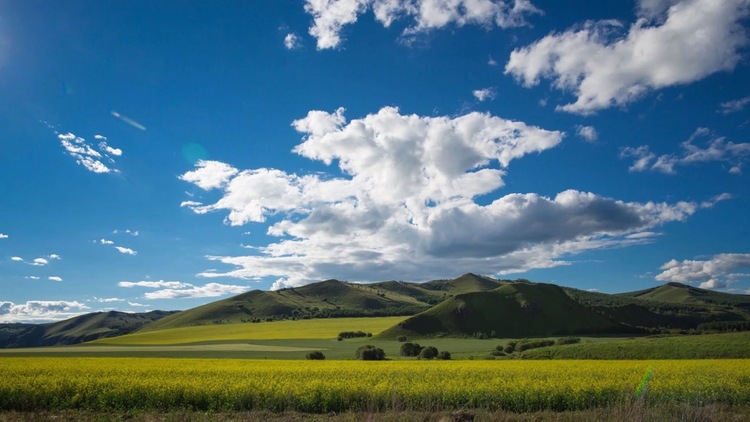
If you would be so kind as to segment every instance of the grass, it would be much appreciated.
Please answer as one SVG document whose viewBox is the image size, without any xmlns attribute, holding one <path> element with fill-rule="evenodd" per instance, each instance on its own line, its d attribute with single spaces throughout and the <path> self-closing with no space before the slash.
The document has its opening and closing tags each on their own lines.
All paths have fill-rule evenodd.
<svg viewBox="0 0 750 422">
<path fill-rule="evenodd" d="M 738 333 L 650 337 L 549 347 L 527 351 L 522 354 L 522 358 L 535 359 L 706 359 L 729 358 L 750 358 L 750 332 L 740 332 Z"/>
<path fill-rule="evenodd" d="M 407 317 L 371 317 L 369 318 L 341 318 L 279 321 L 273 322 L 206 325 L 142 332 L 114 338 L 103 339 L 93 343 L 101 344 L 122 345 L 163 345 L 202 342 L 253 340 L 264 340 L 335 339 L 341 331 L 362 331 L 376 334 L 404 320 Z"/>
</svg>

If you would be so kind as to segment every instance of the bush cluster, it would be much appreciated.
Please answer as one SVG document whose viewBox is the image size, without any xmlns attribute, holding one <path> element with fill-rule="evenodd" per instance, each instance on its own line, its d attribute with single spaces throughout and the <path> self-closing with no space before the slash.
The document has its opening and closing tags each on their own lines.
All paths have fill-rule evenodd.
<svg viewBox="0 0 750 422">
<path fill-rule="evenodd" d="M 372 345 L 366 345 L 358 348 L 355 355 L 357 360 L 385 360 L 385 353 L 383 349 L 376 347 Z"/>
</svg>

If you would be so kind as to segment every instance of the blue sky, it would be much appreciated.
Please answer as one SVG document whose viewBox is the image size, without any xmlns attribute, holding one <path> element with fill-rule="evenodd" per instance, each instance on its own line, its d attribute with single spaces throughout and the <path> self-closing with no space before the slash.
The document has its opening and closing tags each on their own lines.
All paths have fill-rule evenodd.
<svg viewBox="0 0 750 422">
<path fill-rule="evenodd" d="M 750 167 L 750 49 L 748 0 L 644 0 L 633 2 L 455 0 L 159 1 L 0 1 L 0 321 L 48 321 L 100 310 L 135 311 L 185 309 L 245 291 L 299 285 L 330 278 L 361 282 L 389 280 L 421 281 L 472 272 L 504 278 L 522 278 L 606 292 L 632 291 L 672 281 L 741 294 L 750 291 Z"/>
</svg>

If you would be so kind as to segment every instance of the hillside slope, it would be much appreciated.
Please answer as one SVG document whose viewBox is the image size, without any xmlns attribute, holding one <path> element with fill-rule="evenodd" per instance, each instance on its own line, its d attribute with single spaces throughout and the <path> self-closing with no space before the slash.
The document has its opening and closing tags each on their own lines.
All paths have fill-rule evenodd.
<svg viewBox="0 0 750 422">
<path fill-rule="evenodd" d="M 171 314 L 171 312 L 161 311 L 154 311 L 146 313 L 127 313 L 112 311 L 92 313 L 53 323 L 43 324 L 0 324 L 0 348 L 36 347 L 75 344 L 107 337 L 118 336 L 131 333 L 139 329 L 143 326 Z"/>
<path fill-rule="evenodd" d="M 622 325 L 606 318 L 572 300 L 558 285 L 523 282 L 512 282 L 490 291 L 466 293 L 453 297 L 430 309 L 400 323 L 380 335 L 385 338 L 393 338 L 403 335 L 410 338 L 427 337 L 438 335 L 455 336 L 470 336 L 479 333 L 501 338 L 579 334 L 603 334 L 623 332 L 628 329 Z"/>
</svg>

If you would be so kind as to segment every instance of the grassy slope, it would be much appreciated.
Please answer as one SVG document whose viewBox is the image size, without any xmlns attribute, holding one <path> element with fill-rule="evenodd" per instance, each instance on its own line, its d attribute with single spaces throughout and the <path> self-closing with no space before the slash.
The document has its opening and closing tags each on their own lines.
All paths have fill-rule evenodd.
<svg viewBox="0 0 750 422">
<path fill-rule="evenodd" d="M 732 294 L 707 290 L 694 287 L 678 283 L 668 283 L 657 287 L 628 293 L 619 294 L 618 296 L 672 303 L 713 305 L 716 306 L 728 306 L 737 307 L 746 311 L 750 311 L 750 295 Z"/>
<path fill-rule="evenodd" d="M 409 337 L 429 337 L 437 335 L 460 336 L 469 336 L 476 332 L 495 333 L 496 337 L 506 338 L 571 334 L 580 333 L 599 334 L 615 332 L 622 329 L 619 325 L 608 320 L 574 301 L 558 286 L 550 284 L 539 284 L 523 282 L 506 283 L 493 291 L 469 293 L 456 296 L 389 329 L 380 335 L 384 338 L 395 338 L 401 335 Z"/>
<path fill-rule="evenodd" d="M 161 345 L 205 342 L 251 340 L 292 339 L 336 339 L 339 332 L 346 331 L 362 331 L 376 334 L 402 321 L 405 317 L 379 317 L 377 318 L 334 318 L 328 319 L 292 320 L 256 323 L 207 325 L 139 332 L 124 336 L 106 339 L 94 342 L 98 344 L 129 345 Z"/>
<path fill-rule="evenodd" d="M 531 359 L 695 359 L 718 358 L 750 358 L 750 332 L 733 333 L 641 338 L 622 340 L 549 347 L 529 350 L 522 353 L 522 358 Z"/>
</svg>

